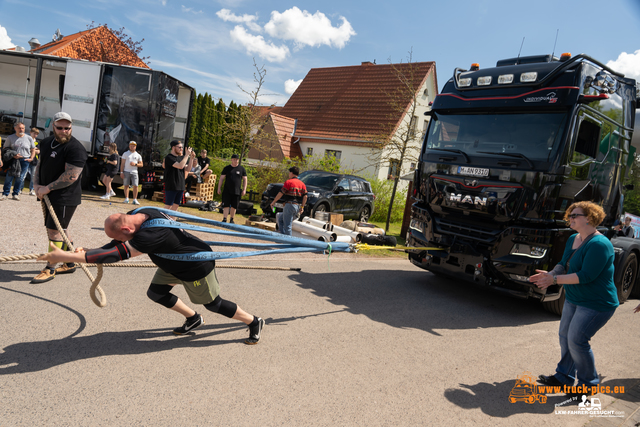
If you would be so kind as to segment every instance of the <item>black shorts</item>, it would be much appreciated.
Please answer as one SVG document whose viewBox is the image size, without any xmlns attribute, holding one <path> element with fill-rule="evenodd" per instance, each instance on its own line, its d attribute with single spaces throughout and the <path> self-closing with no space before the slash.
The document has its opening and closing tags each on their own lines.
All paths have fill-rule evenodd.
<svg viewBox="0 0 640 427">
<path fill-rule="evenodd" d="M 67 206 L 53 205 L 52 203 L 52 207 L 57 217 L 60 224 L 63 229 L 67 229 L 77 206 Z M 49 212 L 49 210 L 42 201 L 45 211 L 45 228 L 53 230 L 57 230 L 55 223 Z"/>
<path fill-rule="evenodd" d="M 228 193 L 223 191 L 222 196 L 222 206 L 223 208 L 228 207 L 235 209 L 238 207 L 241 196 L 242 195 L 237 195 Z"/>
</svg>

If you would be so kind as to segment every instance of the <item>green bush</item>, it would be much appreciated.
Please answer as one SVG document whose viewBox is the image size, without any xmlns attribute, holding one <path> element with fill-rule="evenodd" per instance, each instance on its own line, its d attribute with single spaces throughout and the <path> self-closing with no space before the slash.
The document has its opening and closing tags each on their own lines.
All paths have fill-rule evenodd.
<svg viewBox="0 0 640 427">
<path fill-rule="evenodd" d="M 371 185 L 373 193 L 376 195 L 374 212 L 370 219 L 371 222 L 386 222 L 387 216 L 393 185 L 393 180 L 368 179 Z M 402 221 L 407 195 L 407 189 L 401 190 L 398 188 L 395 195 L 390 221 L 392 223 Z"/>
</svg>

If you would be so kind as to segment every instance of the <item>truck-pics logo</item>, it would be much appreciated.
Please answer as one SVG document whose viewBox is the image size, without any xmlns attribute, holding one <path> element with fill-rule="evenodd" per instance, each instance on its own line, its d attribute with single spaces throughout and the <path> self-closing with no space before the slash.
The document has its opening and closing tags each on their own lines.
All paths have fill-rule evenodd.
<svg viewBox="0 0 640 427">
<path fill-rule="evenodd" d="M 545 96 L 524 98 L 524 102 L 530 103 L 533 102 L 541 102 L 556 103 L 558 99 L 556 94 L 555 92 L 551 92 Z"/>
<path fill-rule="evenodd" d="M 525 372 L 516 378 L 516 383 L 510 392 L 508 399 L 510 403 L 514 403 L 521 401 L 531 404 L 538 402 L 544 405 L 547 401 L 547 396 L 539 392 L 537 384 L 532 374 L 528 372 Z"/>
</svg>

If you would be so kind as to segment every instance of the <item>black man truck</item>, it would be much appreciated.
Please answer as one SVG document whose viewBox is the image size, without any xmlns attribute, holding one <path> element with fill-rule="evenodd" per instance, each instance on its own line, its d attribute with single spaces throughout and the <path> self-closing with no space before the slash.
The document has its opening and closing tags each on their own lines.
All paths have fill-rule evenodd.
<svg viewBox="0 0 640 427">
<path fill-rule="evenodd" d="M 540 289 L 527 280 L 537 269 L 550 270 L 561 260 L 567 238 L 574 233 L 563 219 L 564 212 L 572 202 L 588 200 L 602 205 L 608 215 L 598 230 L 612 237 L 612 225 L 623 213 L 624 185 L 640 142 L 632 136 L 638 103 L 636 83 L 586 55 L 563 54 L 559 59 L 550 54 L 500 60 L 494 68 L 481 69 L 476 63 L 468 70 L 457 69 L 433 103 L 418 166 L 415 171 L 412 213 L 407 240 L 409 259 L 412 263 L 431 272 L 481 284 L 516 297 L 538 299 L 548 311 L 561 314 L 565 293 L 561 285 Z M 615 250 L 615 281 L 621 302 L 640 293 L 640 285 L 636 285 L 640 251 L 640 239 L 618 237 L 612 240 Z"/>
<path fill-rule="evenodd" d="M 11 51 L 0 51 L 0 121 L 8 122 L 23 121 L 27 127 L 37 127 L 41 129 L 40 137 L 48 136 L 52 131 L 52 116 L 59 111 L 69 112 L 73 119 L 73 134 L 84 146 L 88 155 L 88 161 L 81 178 L 84 189 L 96 187 L 105 165 L 109 144 L 116 142 L 120 156 L 128 149 L 129 141 L 137 141 L 137 150 L 142 155 L 145 172 L 140 175 L 143 194 L 151 193 L 161 184 L 162 160 L 170 150 L 170 140 L 178 139 L 188 143 L 190 113 L 195 95 L 195 90 L 184 83 L 160 71 L 116 64 L 64 58 L 48 55 Z M 121 182 L 116 174 L 115 183 Z"/>
</svg>

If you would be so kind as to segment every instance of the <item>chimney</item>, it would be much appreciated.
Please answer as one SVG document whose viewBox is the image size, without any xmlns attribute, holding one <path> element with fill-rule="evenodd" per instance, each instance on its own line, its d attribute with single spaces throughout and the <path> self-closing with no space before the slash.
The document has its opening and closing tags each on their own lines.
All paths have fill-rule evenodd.
<svg viewBox="0 0 640 427">
<path fill-rule="evenodd" d="M 363 66 L 368 66 L 375 65 L 372 62 L 368 61 L 364 61 L 360 64 Z"/>
<path fill-rule="evenodd" d="M 30 50 L 34 50 L 36 49 L 41 45 L 38 39 L 34 38 L 33 38 L 28 41 L 28 43 L 32 49 Z"/>
</svg>

